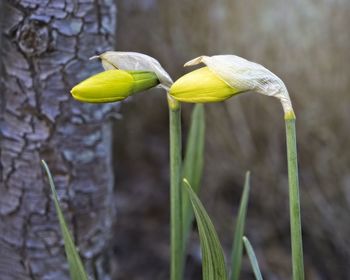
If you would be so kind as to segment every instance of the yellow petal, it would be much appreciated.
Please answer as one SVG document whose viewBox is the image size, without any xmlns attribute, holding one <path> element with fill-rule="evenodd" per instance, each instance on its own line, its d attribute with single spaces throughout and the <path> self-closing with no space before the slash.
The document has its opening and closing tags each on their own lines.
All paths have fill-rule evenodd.
<svg viewBox="0 0 350 280">
<path fill-rule="evenodd" d="M 74 98 L 80 101 L 94 103 L 103 103 L 120 101 L 135 93 L 148 89 L 155 86 L 159 83 L 157 76 L 153 72 L 137 71 L 109 70 L 110 71 L 105 71 L 91 77 L 83 81 L 74 87 L 71 91 Z"/>
<path fill-rule="evenodd" d="M 175 99 L 179 101 L 186 102 L 197 103 L 218 102 L 223 101 L 240 91 L 230 86 L 215 74 L 207 67 L 203 67 L 187 74 L 178 79 L 172 86 L 170 89 L 170 95 Z"/>
</svg>

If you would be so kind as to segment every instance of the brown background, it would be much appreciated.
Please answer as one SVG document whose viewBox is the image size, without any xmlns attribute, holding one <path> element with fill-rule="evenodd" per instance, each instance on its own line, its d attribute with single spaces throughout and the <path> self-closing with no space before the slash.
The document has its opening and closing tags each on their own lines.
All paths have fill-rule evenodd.
<svg viewBox="0 0 350 280">
<path fill-rule="evenodd" d="M 189 71 L 181 65 L 194 56 L 232 53 L 263 64 L 283 79 L 287 85 L 296 111 L 300 170 L 303 230 L 307 279 L 346 279 L 350 277 L 348 262 L 350 256 L 349 235 L 349 206 L 350 202 L 349 151 L 349 88 L 350 34 L 348 30 L 350 6 L 349 1 L 281 1 L 275 0 L 255 1 L 251 0 L 241 1 L 224 0 L 218 1 L 125 0 L 118 3 L 117 50 L 144 52 L 157 58 L 174 79 Z M 276 100 L 249 92 L 224 103 L 207 105 L 206 160 L 201 196 L 213 220 L 228 256 L 232 240 L 232 234 L 245 171 L 252 170 L 252 186 L 246 233 L 254 245 L 265 279 L 291 279 L 289 228 L 284 126 L 281 106 Z M 115 123 L 115 161 L 118 217 L 116 225 L 115 251 L 118 265 L 115 269 L 121 279 L 166 279 L 168 266 L 168 136 L 167 111 L 164 93 L 156 90 L 136 96 L 122 105 L 122 119 Z M 187 273 L 188 279 L 200 279 L 199 252 L 196 234 L 191 242 Z M 184 105 L 184 134 L 186 135 L 191 105 Z M 249 263 L 245 259 L 242 279 L 253 279 Z"/>
</svg>

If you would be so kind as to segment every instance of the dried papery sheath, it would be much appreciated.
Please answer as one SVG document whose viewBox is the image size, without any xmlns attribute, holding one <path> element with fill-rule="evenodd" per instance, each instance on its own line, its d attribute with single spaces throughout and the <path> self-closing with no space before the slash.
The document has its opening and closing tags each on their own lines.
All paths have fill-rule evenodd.
<svg viewBox="0 0 350 280">
<path fill-rule="evenodd" d="M 155 73 L 144 71 L 134 71 L 112 70 L 108 70 L 92 76 L 76 85 L 71 91 L 73 97 L 80 101 L 92 103 L 104 103 L 120 101 L 135 93 L 157 86 L 159 82 L 158 78 Z"/>
<path fill-rule="evenodd" d="M 218 55 L 214 56 L 200 56 L 186 63 L 185 66 L 189 66 L 196 65 L 203 62 L 209 69 L 231 87 L 241 92 L 252 90 L 262 94 L 278 98 L 281 102 L 285 113 L 293 112 L 291 101 L 286 87 L 281 79 L 270 71 L 261 65 L 247 60 L 243 58 L 233 55 Z"/>
<path fill-rule="evenodd" d="M 169 74 L 165 71 L 157 60 L 147 55 L 135 52 L 126 52 L 108 51 L 100 55 L 92 57 L 91 59 L 100 58 L 103 66 L 105 70 L 117 69 L 126 70 L 132 70 L 149 71 L 154 72 L 157 76 L 160 82 L 159 86 L 169 90 L 173 82 Z"/>
</svg>

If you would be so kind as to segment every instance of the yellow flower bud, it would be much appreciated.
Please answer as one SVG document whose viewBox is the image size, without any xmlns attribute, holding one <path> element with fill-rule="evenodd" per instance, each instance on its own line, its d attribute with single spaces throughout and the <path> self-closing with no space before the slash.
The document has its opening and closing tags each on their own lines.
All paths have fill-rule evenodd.
<svg viewBox="0 0 350 280">
<path fill-rule="evenodd" d="M 72 96 L 76 99 L 80 101 L 92 103 L 103 103 L 120 101 L 135 93 L 149 89 L 158 85 L 159 81 L 155 73 L 146 71 L 134 71 L 112 70 L 108 70 L 92 76 L 76 85 L 71 91 Z"/>
<path fill-rule="evenodd" d="M 101 60 L 103 68 L 106 70 L 114 69 L 127 70 L 138 70 L 154 72 L 157 76 L 160 82 L 159 86 L 167 90 L 169 89 L 173 82 L 171 78 L 168 73 L 164 70 L 158 61 L 152 57 L 141 53 L 133 52 L 108 51 L 97 56 L 94 56 L 89 59 L 99 58 Z"/>
<path fill-rule="evenodd" d="M 247 91 L 254 91 L 261 94 L 274 97 L 280 100 L 285 113 L 289 112 L 293 113 L 292 105 L 287 88 L 281 79 L 262 65 L 252 62 L 238 56 L 232 55 L 217 55 L 213 56 L 201 56 L 188 61 L 184 66 L 193 66 L 201 63 L 205 64 L 212 73 L 206 71 L 198 72 L 194 71 L 177 80 L 170 90 L 175 99 L 186 102 L 198 102 L 198 103 L 222 101 L 235 94 Z M 219 78 L 226 86 L 218 83 Z M 229 88 L 233 89 L 231 94 Z"/>
<path fill-rule="evenodd" d="M 225 100 L 236 94 L 242 92 L 229 85 L 217 75 L 207 67 L 202 67 L 183 76 L 176 81 L 171 87 L 169 92 L 172 97 L 178 101 L 194 103 L 220 102 Z"/>
</svg>

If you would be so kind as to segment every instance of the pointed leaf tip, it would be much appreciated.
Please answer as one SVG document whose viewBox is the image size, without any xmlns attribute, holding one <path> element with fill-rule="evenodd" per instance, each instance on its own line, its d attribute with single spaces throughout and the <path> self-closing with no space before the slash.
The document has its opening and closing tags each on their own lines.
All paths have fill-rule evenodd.
<svg viewBox="0 0 350 280">
<path fill-rule="evenodd" d="M 223 250 L 213 224 L 203 205 L 196 194 L 195 194 L 187 180 L 185 178 L 184 182 L 187 187 L 186 189 L 190 198 L 195 215 L 199 234 L 203 262 L 202 266 L 203 280 L 226 280 L 228 279 L 225 260 Z"/>
<path fill-rule="evenodd" d="M 234 232 L 233 243 L 231 261 L 231 280 L 236 280 L 240 279 L 241 264 L 242 264 L 243 249 L 242 238 L 244 234 L 245 228 L 245 223 L 247 210 L 247 206 L 249 198 L 250 184 L 250 171 L 247 171 L 245 175 L 245 181 L 240 203 L 238 215 Z"/>
<path fill-rule="evenodd" d="M 263 280 L 263 278 L 260 269 L 255 253 L 251 244 L 246 236 L 242 236 L 244 237 L 242 239 L 246 250 L 252 267 L 256 280 Z"/>
<path fill-rule="evenodd" d="M 52 193 L 54 203 L 57 214 L 60 227 L 64 242 L 65 251 L 67 258 L 69 267 L 70 277 L 73 280 L 88 280 L 88 277 L 81 260 L 77 249 L 74 244 L 73 239 L 66 222 L 62 211 L 60 206 L 59 201 L 52 176 L 48 166 L 44 160 L 40 160 L 46 172 L 48 178 Z"/>
</svg>

